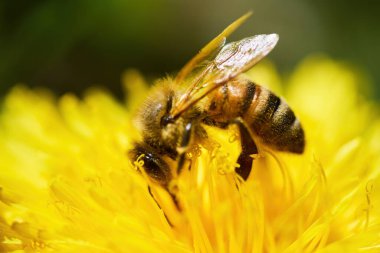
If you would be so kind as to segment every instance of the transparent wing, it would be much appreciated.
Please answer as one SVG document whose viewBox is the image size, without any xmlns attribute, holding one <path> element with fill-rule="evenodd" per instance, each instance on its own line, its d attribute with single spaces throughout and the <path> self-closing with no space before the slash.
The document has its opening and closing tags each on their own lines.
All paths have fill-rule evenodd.
<svg viewBox="0 0 380 253">
<path fill-rule="evenodd" d="M 214 52 L 219 50 L 225 44 L 226 38 L 240 26 L 244 22 L 252 15 L 252 12 L 248 12 L 235 21 L 227 27 L 217 36 L 212 40 L 205 46 L 183 67 L 176 77 L 176 83 L 180 84 L 193 70 L 200 62 L 204 60 L 208 57 Z"/>
<path fill-rule="evenodd" d="M 258 35 L 251 37 L 235 42 L 230 43 L 223 47 L 219 54 L 218 54 L 214 60 L 215 67 L 220 74 L 222 79 L 228 79 L 232 78 L 241 73 L 249 69 L 263 58 L 274 48 L 277 43 L 279 38 L 277 34 L 270 34 L 268 35 Z"/>
<path fill-rule="evenodd" d="M 242 40 L 230 43 L 224 46 L 212 61 L 211 61 L 193 78 L 190 86 L 184 94 L 175 104 L 171 112 L 171 116 L 175 118 L 213 90 L 219 87 L 228 81 L 234 78 L 241 73 L 246 71 L 262 59 L 274 48 L 277 43 L 279 38 L 277 34 L 271 34 L 267 35 L 258 35 L 246 38 Z"/>
</svg>

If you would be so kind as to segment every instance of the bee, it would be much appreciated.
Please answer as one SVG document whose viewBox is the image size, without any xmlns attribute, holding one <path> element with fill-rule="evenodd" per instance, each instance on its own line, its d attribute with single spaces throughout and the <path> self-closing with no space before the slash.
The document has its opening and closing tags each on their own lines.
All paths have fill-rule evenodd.
<svg viewBox="0 0 380 253">
<path fill-rule="evenodd" d="M 150 179 L 168 190 L 170 181 L 180 174 L 186 161 L 186 153 L 193 144 L 202 144 L 208 136 L 203 126 L 207 125 L 225 129 L 232 124 L 236 125 L 239 130 L 242 150 L 237 161 L 240 165 L 235 172 L 245 180 L 249 177 L 258 149 L 256 143 L 275 150 L 300 154 L 304 152 L 305 141 L 303 128 L 292 110 L 284 100 L 265 88 L 239 76 L 261 60 L 275 47 L 279 38 L 277 34 L 261 34 L 226 44 L 226 37 L 230 34 L 249 17 L 250 12 L 235 21 L 209 43 L 193 58 L 182 68 L 175 78 L 167 78 L 158 82 L 142 107 L 138 115 L 138 121 L 141 125 L 142 141 L 135 143 L 134 148 L 129 151 L 129 155 L 132 162 L 140 158 L 143 162 L 143 169 Z M 173 165 L 177 167 L 172 169 Z"/>
</svg>

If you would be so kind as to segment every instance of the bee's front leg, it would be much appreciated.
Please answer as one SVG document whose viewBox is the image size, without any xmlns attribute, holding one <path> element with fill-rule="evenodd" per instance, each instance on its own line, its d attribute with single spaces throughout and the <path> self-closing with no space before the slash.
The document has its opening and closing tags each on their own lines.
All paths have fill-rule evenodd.
<svg viewBox="0 0 380 253">
<path fill-rule="evenodd" d="M 186 152 L 189 146 L 191 140 L 191 136 L 193 127 L 193 124 L 190 122 L 186 124 L 185 129 L 183 133 L 181 144 L 179 148 L 177 148 L 178 155 L 179 155 L 177 167 L 177 173 L 179 176 L 181 172 L 185 163 L 186 156 Z"/>
<path fill-rule="evenodd" d="M 229 124 L 235 124 L 238 126 L 240 134 L 241 144 L 242 150 L 237 161 L 237 163 L 241 166 L 238 168 L 236 168 L 236 173 L 237 173 L 246 181 L 249 176 L 251 171 L 254 158 L 251 155 L 258 154 L 258 150 L 256 145 L 250 132 L 250 131 L 241 118 L 237 118 L 229 122 Z"/>
</svg>

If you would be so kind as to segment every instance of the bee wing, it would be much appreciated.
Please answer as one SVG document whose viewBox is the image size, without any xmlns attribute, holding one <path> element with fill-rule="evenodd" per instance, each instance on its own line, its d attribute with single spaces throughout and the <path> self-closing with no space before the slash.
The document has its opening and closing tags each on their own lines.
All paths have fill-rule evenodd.
<svg viewBox="0 0 380 253">
<path fill-rule="evenodd" d="M 268 35 L 258 35 L 246 38 L 242 40 L 230 43 L 224 46 L 212 61 L 206 65 L 202 71 L 200 71 L 198 75 L 194 77 L 193 82 L 185 93 L 175 104 L 171 112 L 172 117 L 176 117 L 209 93 L 224 84 L 228 81 L 234 78 L 241 73 L 245 72 L 267 55 L 275 46 L 277 43 L 279 38 L 277 34 L 270 34 Z"/>
<path fill-rule="evenodd" d="M 219 54 L 215 57 L 214 61 L 216 72 L 219 72 L 220 80 L 215 80 L 216 83 L 223 82 L 227 81 L 235 77 L 239 74 L 246 71 L 261 60 L 263 58 L 274 48 L 277 43 L 279 38 L 277 34 L 271 34 L 267 35 L 258 35 L 246 38 L 242 40 L 235 42 L 230 43 L 223 47 Z"/>
<path fill-rule="evenodd" d="M 252 12 L 248 12 L 235 21 L 226 28 L 217 36 L 201 49 L 198 54 L 193 57 L 181 70 L 176 77 L 176 83 L 180 84 L 188 75 L 188 74 L 192 72 L 197 65 L 211 55 L 216 51 L 220 50 L 224 45 L 227 37 L 233 32 L 244 22 L 252 15 Z"/>
</svg>

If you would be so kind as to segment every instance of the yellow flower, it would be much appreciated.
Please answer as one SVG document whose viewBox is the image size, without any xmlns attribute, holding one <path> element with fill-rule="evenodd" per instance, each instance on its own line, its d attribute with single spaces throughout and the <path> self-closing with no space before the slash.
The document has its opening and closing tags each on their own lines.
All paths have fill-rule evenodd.
<svg viewBox="0 0 380 253">
<path fill-rule="evenodd" d="M 102 90 L 89 90 L 81 100 L 70 93 L 58 99 L 45 90 L 32 90 L 17 85 L 4 99 L 0 116 L 0 252 L 277 252 L 380 252 L 380 155 L 380 122 L 376 115 L 378 107 L 362 95 L 369 88 L 362 75 L 344 64 L 321 57 L 308 58 L 285 82 L 279 77 L 271 64 L 262 63 L 246 74 L 260 84 L 267 85 L 286 98 L 303 123 L 307 139 L 306 152 L 301 156 L 265 150 L 256 161 L 249 180 L 243 183 L 234 173 L 239 147 L 234 127 L 227 130 L 207 129 L 215 144 L 215 148 L 192 150 L 188 155 L 193 158 L 192 170 L 183 172 L 178 179 L 178 197 L 183 207 L 183 211 L 177 211 L 167 193 L 155 185 L 151 185 L 155 199 L 147 192 L 148 180 L 135 169 L 140 166 L 139 161 L 128 161 L 126 153 L 140 136 L 132 123 L 133 112 L 146 95 L 143 82 L 135 72 L 129 72 L 125 79 L 125 88 L 137 90 L 124 105 Z"/>
</svg>

